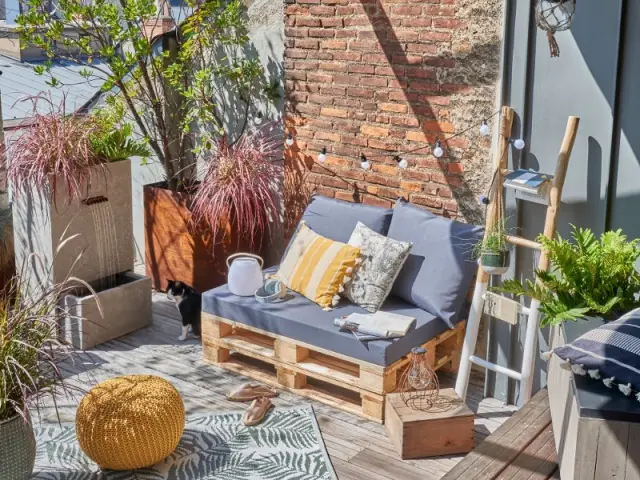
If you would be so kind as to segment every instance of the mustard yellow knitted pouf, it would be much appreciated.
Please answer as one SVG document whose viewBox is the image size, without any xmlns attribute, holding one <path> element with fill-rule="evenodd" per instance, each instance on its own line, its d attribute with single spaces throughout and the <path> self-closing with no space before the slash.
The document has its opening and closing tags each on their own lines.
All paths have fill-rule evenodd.
<svg viewBox="0 0 640 480">
<path fill-rule="evenodd" d="M 129 375 L 108 380 L 94 387 L 82 400 L 77 411 L 76 420 L 76 433 L 80 446 L 87 456 L 102 468 L 118 470 L 126 470 L 151 466 L 167 457 L 174 451 L 182 436 L 185 424 L 185 411 L 183 402 L 178 392 L 171 383 L 159 377 L 146 375 Z"/>
</svg>

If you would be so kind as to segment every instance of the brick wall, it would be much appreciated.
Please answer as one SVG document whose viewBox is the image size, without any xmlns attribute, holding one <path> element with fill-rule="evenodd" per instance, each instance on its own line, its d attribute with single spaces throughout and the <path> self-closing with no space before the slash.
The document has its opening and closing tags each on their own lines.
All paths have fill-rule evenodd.
<svg viewBox="0 0 640 480">
<path fill-rule="evenodd" d="M 285 42 L 286 113 L 287 127 L 295 134 L 296 142 L 287 154 L 287 165 L 294 178 L 303 179 L 308 189 L 327 196 L 389 207 L 399 196 L 445 216 L 480 222 L 482 212 L 476 198 L 488 187 L 491 140 L 479 137 L 477 128 L 444 144 L 446 154 L 439 160 L 431 154 L 431 148 L 404 157 L 409 163 L 408 169 L 400 169 L 392 157 L 394 152 L 426 146 L 462 130 L 496 110 L 496 86 L 499 64 L 502 0 L 297 0 L 286 7 Z M 361 152 L 371 160 L 372 168 L 366 172 L 359 166 Z M 323 166 L 314 161 L 323 146 L 327 148 L 327 159 Z M 295 193 L 301 195 L 303 185 L 294 186 Z"/>
</svg>

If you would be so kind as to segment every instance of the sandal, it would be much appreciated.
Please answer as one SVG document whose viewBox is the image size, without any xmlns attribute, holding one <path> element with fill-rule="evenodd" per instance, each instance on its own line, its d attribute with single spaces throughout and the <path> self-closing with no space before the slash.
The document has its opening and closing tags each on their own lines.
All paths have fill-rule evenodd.
<svg viewBox="0 0 640 480">
<path fill-rule="evenodd" d="M 250 383 L 245 383 L 232 390 L 231 392 L 227 394 L 226 398 L 231 401 L 244 402 L 251 401 L 261 397 L 273 398 L 279 395 L 277 391 L 266 386 L 248 382 Z"/>
<path fill-rule="evenodd" d="M 273 407 L 273 405 L 269 398 L 261 397 L 254 400 L 243 414 L 242 421 L 245 426 L 253 426 L 259 424 L 264 418 L 268 410 Z"/>
</svg>

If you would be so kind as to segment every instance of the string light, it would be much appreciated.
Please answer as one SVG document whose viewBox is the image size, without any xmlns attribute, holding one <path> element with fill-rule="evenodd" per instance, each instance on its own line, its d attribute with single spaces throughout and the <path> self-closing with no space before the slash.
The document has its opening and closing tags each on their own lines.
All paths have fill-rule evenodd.
<svg viewBox="0 0 640 480">
<path fill-rule="evenodd" d="M 411 154 L 429 148 L 433 148 L 432 152 L 435 157 L 440 158 L 444 157 L 444 149 L 441 140 L 436 138 L 436 143 L 432 145 L 421 146 L 413 149 L 402 152 L 398 152 L 393 155 L 393 159 L 398 163 L 398 167 L 403 169 L 408 168 L 408 161 L 401 156 Z M 481 120 L 479 131 L 482 136 L 490 135 L 491 130 L 487 121 L 499 115 L 500 111 L 497 111 Z M 445 138 L 444 141 L 447 142 L 457 137 L 461 136 L 478 127 L 477 122 L 465 129 Z M 511 139 L 510 137 L 509 141 L 516 149 L 521 150 L 526 146 L 524 139 Z M 371 168 L 371 161 L 363 154 L 361 154 L 361 167 L 367 170 Z M 318 156 L 318 160 L 322 162 L 326 159 L 326 147 L 322 151 Z M 287 138 L 287 145 L 291 145 L 294 141 L 290 134 Z M 387 157 L 389 153 L 382 155 L 374 155 L 373 158 L 380 158 Z M 261 112 L 257 114 L 261 116 Z"/>
<path fill-rule="evenodd" d="M 398 167 L 402 169 L 406 169 L 408 167 L 408 163 L 406 159 L 400 157 L 400 156 L 397 155 L 392 158 L 398 163 Z"/>
<path fill-rule="evenodd" d="M 318 160 L 320 163 L 324 163 L 326 160 L 326 156 L 327 150 L 324 146 L 318 155 Z"/>
<path fill-rule="evenodd" d="M 525 148 L 526 144 L 524 140 L 522 139 L 514 139 L 516 140 L 510 139 L 510 143 L 512 143 L 515 149 L 516 148 L 517 150 L 521 150 Z"/>
<path fill-rule="evenodd" d="M 441 144 L 440 139 L 436 140 L 435 148 L 433 150 L 433 155 L 438 158 L 440 158 L 444 155 L 444 151 Z"/>
<path fill-rule="evenodd" d="M 256 125 L 260 125 L 263 121 L 263 115 L 261 111 L 258 111 L 253 120 Z"/>
<path fill-rule="evenodd" d="M 286 140 L 285 142 L 287 146 L 292 146 L 294 143 L 294 139 L 292 134 L 290 133 L 289 133 L 286 138 Z"/>
<path fill-rule="evenodd" d="M 486 121 L 487 120 L 482 120 L 482 123 L 480 127 L 479 132 L 481 136 L 489 136 L 490 134 L 490 129 Z"/>
</svg>

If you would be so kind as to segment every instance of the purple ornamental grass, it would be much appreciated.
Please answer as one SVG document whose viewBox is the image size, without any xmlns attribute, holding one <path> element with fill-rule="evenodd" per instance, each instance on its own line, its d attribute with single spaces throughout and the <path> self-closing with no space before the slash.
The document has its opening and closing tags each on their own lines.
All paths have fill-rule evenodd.
<svg viewBox="0 0 640 480">
<path fill-rule="evenodd" d="M 230 145 L 225 136 L 219 140 L 212 155 L 208 160 L 205 173 L 195 195 L 192 207 L 193 219 L 195 223 L 205 222 L 210 228 L 216 242 L 223 240 L 228 221 L 241 238 L 248 240 L 251 246 L 269 230 L 272 223 L 278 223 L 280 218 L 278 187 L 283 175 L 283 168 L 275 163 L 281 142 L 271 136 L 264 135 L 264 130 L 245 133 L 235 144 Z"/>
<path fill-rule="evenodd" d="M 23 126 L 12 140 L 8 152 L 7 175 L 16 196 L 30 191 L 50 196 L 55 199 L 59 188 L 64 187 L 68 193 L 68 199 L 81 197 L 83 189 L 87 189 L 90 173 L 89 167 L 103 163 L 92 153 L 89 137 L 98 127 L 88 117 L 81 115 L 65 115 L 64 102 L 58 106 L 53 105 L 50 100 L 41 97 L 34 100 L 34 112 L 28 123 Z M 46 101 L 50 107 L 50 112 L 44 114 L 36 110 L 35 105 L 41 101 Z"/>
</svg>

